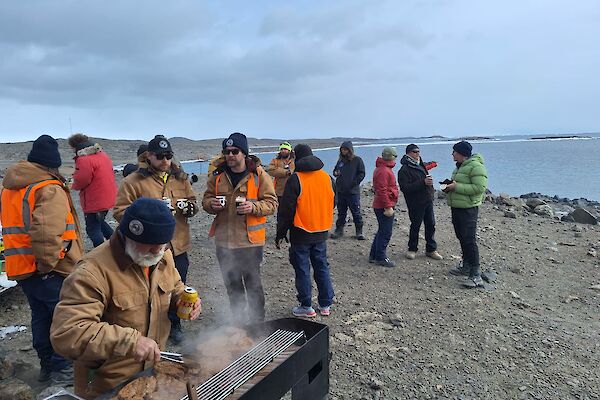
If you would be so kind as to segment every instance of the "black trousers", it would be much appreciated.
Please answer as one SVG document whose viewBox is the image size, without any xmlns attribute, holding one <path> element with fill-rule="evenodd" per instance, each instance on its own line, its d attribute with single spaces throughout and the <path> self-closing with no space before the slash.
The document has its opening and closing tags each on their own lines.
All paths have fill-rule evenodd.
<svg viewBox="0 0 600 400">
<path fill-rule="evenodd" d="M 259 322 L 264 321 L 265 315 L 265 298 L 260 273 L 260 267 L 263 257 L 263 246 L 232 249 L 216 246 L 216 253 L 229 299 L 231 311 L 235 322 L 242 323 L 246 323 L 246 314 L 252 322 Z M 247 313 L 245 312 L 246 304 L 246 297 L 248 308 Z"/>
<path fill-rule="evenodd" d="M 180 276 L 183 283 L 185 284 L 187 280 L 187 276 L 189 265 L 189 260 L 187 252 L 185 252 L 174 257 L 175 266 Z M 180 320 L 176 313 L 176 310 L 169 310 L 168 316 L 172 324 L 179 324 Z"/>
<path fill-rule="evenodd" d="M 424 223 L 425 229 L 426 252 L 434 252 L 437 248 L 437 244 L 434 238 L 435 232 L 435 219 L 433 206 L 433 202 L 431 200 L 425 204 L 411 205 L 407 203 L 409 216 L 411 222 L 409 234 L 408 250 L 416 252 L 418 248 L 419 233 L 421 225 Z"/>
<path fill-rule="evenodd" d="M 452 221 L 456 235 L 460 243 L 463 257 L 463 263 L 470 267 L 470 277 L 480 276 L 480 269 L 479 252 L 476 237 L 478 213 L 478 207 L 474 207 L 465 209 L 455 208 L 451 208 Z"/>
</svg>

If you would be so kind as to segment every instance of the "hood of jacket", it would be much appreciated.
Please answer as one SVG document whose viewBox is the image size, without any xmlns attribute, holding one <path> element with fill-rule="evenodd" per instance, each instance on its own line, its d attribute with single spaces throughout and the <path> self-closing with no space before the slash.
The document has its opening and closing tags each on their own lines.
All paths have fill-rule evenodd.
<svg viewBox="0 0 600 400">
<path fill-rule="evenodd" d="M 376 167 L 383 167 L 383 166 L 391 168 L 395 167 L 396 163 L 394 160 L 385 160 L 381 157 L 378 157 L 376 161 Z"/>
<path fill-rule="evenodd" d="M 97 143 L 90 146 L 85 147 L 76 151 L 76 157 L 81 156 L 85 156 L 95 154 L 103 150 L 100 144 Z"/>
<path fill-rule="evenodd" d="M 10 167 L 9 167 L 3 180 L 3 187 L 7 189 L 14 190 L 21 189 L 33 183 L 43 181 L 41 180 L 57 179 L 64 183 L 64 178 L 57 172 L 52 171 L 48 168 L 38 164 L 26 161 L 21 161 Z"/>
<path fill-rule="evenodd" d="M 313 155 L 304 157 L 298 161 L 296 161 L 295 168 L 295 172 L 308 172 L 320 170 L 324 167 L 324 163 L 317 157 Z"/>
<path fill-rule="evenodd" d="M 340 148 L 342 148 L 343 147 L 348 149 L 351 155 L 354 155 L 354 149 L 352 141 L 345 141 L 341 144 Z"/>
<path fill-rule="evenodd" d="M 462 166 L 466 166 L 472 163 L 479 163 L 483 165 L 484 165 L 484 160 L 482 155 L 478 153 L 475 153 L 461 164 L 459 165 L 457 162 L 457 168 L 459 168 Z"/>
</svg>

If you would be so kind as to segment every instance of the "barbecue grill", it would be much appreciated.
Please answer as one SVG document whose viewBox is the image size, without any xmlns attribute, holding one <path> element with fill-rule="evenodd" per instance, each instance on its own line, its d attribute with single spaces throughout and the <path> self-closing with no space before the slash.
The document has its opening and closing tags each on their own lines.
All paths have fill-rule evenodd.
<svg viewBox="0 0 600 400">
<path fill-rule="evenodd" d="M 243 327 L 250 336 L 266 338 L 211 378 L 195 387 L 191 398 L 186 395 L 179 400 L 216 400 L 264 400 L 279 399 L 291 390 L 292 400 L 320 400 L 326 398 L 329 388 L 329 339 L 327 326 L 315 322 L 293 318 L 284 318 L 250 325 Z M 138 377 L 150 375 L 153 371 L 149 369 L 138 374 L 108 393 L 104 394 L 100 399 L 109 399 L 114 397 L 122 387 Z"/>
</svg>

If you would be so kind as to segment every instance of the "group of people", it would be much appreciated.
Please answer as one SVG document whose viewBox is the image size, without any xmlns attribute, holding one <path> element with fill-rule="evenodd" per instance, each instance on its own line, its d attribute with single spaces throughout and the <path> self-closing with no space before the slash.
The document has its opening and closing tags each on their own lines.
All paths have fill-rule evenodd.
<svg viewBox="0 0 600 400">
<path fill-rule="evenodd" d="M 70 183 L 58 172 L 62 162 L 56 139 L 43 134 L 34 142 L 27 159 L 9 168 L 4 179 L 0 206 L 7 275 L 21 286 L 31 307 L 33 343 L 40 359 L 40 381 L 52 380 L 56 384 L 64 384 L 75 378 L 75 393 L 91 399 L 159 360 L 168 338 L 176 345 L 184 339 L 181 323 L 175 312 L 187 280 L 191 244 L 189 220 L 201 209 L 215 216 L 208 235 L 215 240 L 216 254 L 235 322 L 258 322 L 265 319 L 265 299 L 260 272 L 266 238 L 267 216 L 277 213 L 276 247 L 289 240 L 289 260 L 294 269 L 298 303 L 291 312 L 298 317 L 330 316 L 334 295 L 327 256 L 327 239 L 343 237 L 349 207 L 355 227 L 355 239 L 365 240 L 360 205 L 360 184 L 365 176 L 365 166 L 350 142 L 343 142 L 332 178 L 307 144 L 281 143 L 277 156 L 264 169 L 259 158 L 250 154 L 246 136 L 237 132 L 222 141 L 222 154 L 212 164 L 200 207 L 189 178 L 174 158 L 175 154 L 168 139 L 159 134 L 138 150 L 138 163 L 131 167 L 118 188 L 111 161 L 100 145 L 79 133 L 68 139 L 75 156 L 75 172 Z M 456 234 L 461 243 L 463 262 L 450 272 L 468 276 L 473 288 L 481 285 L 476 235 L 477 210 L 488 182 L 481 155 L 472 155 L 470 143 L 458 142 L 453 153 L 457 166 L 446 188 Z M 405 195 L 411 222 L 407 258 L 415 259 L 420 225 L 425 222 L 426 255 L 441 260 L 434 237 L 433 182 L 427 171 L 434 165 L 422 162 L 417 145 L 409 145 L 398 175 L 399 188 Z M 388 267 L 395 266 L 386 254 L 399 192 L 393 170 L 397 156 L 395 148 L 384 148 L 373 177 L 375 196 L 373 204 L 379 227 L 371 247 L 369 261 Z M 95 249 L 85 254 L 79 222 L 70 191 L 78 189 L 87 231 Z M 104 219 L 110 210 L 119 224 L 114 232 Z M 201 312 L 201 299 L 196 300 L 189 318 L 196 319 Z M 311 268 L 318 293 L 316 305 L 312 303 Z M 336 206 L 338 211 L 334 232 L 330 234 Z"/>
</svg>

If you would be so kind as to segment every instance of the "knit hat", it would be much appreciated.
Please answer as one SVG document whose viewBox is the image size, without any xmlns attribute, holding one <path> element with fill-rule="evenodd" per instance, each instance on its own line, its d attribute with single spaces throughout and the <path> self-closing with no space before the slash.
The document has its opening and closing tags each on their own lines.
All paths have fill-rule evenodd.
<svg viewBox="0 0 600 400">
<path fill-rule="evenodd" d="M 170 143 L 165 136 L 161 135 L 156 135 L 148 144 L 147 151 L 157 154 L 162 154 L 169 153 L 173 154 L 172 148 Z"/>
<path fill-rule="evenodd" d="M 42 135 L 33 142 L 32 149 L 27 157 L 27 161 L 37 163 L 50 168 L 56 168 L 60 167 L 62 163 L 60 154 L 58 150 L 58 144 L 55 139 L 48 135 Z"/>
<path fill-rule="evenodd" d="M 453 146 L 453 150 L 458 153 L 466 157 L 470 157 L 472 154 L 472 145 L 468 142 L 463 140 L 457 143 Z"/>
<path fill-rule="evenodd" d="M 138 157 L 145 152 L 148 151 L 148 144 L 144 144 L 140 145 L 137 151 L 137 155 Z"/>
<path fill-rule="evenodd" d="M 291 151 L 292 151 L 292 147 L 290 143 L 286 141 L 287 142 L 282 142 L 279 147 L 279 150 L 285 149 Z"/>
<path fill-rule="evenodd" d="M 407 154 L 411 152 L 416 149 L 420 149 L 419 148 L 416 144 L 410 144 L 408 145 L 407 145 L 405 153 Z"/>
<path fill-rule="evenodd" d="M 300 159 L 313 155 L 313 153 L 309 145 L 305 144 L 299 144 L 294 147 L 295 158 L 297 163 Z"/>
<path fill-rule="evenodd" d="M 383 160 L 388 161 L 392 161 L 397 158 L 397 152 L 395 147 L 385 147 L 382 152 L 382 156 Z"/>
<path fill-rule="evenodd" d="M 227 139 L 223 140 L 222 145 L 223 150 L 227 147 L 234 147 L 238 148 L 246 155 L 248 155 L 249 150 L 248 146 L 248 142 L 246 136 L 241 133 L 235 132 L 230 135 Z"/>
<path fill-rule="evenodd" d="M 141 197 L 134 201 L 131 205 L 127 207 L 119 226 L 120 233 L 138 243 L 157 245 L 169 243 L 172 240 L 175 228 L 175 220 L 171 211 L 164 202 L 160 200 Z"/>
</svg>

